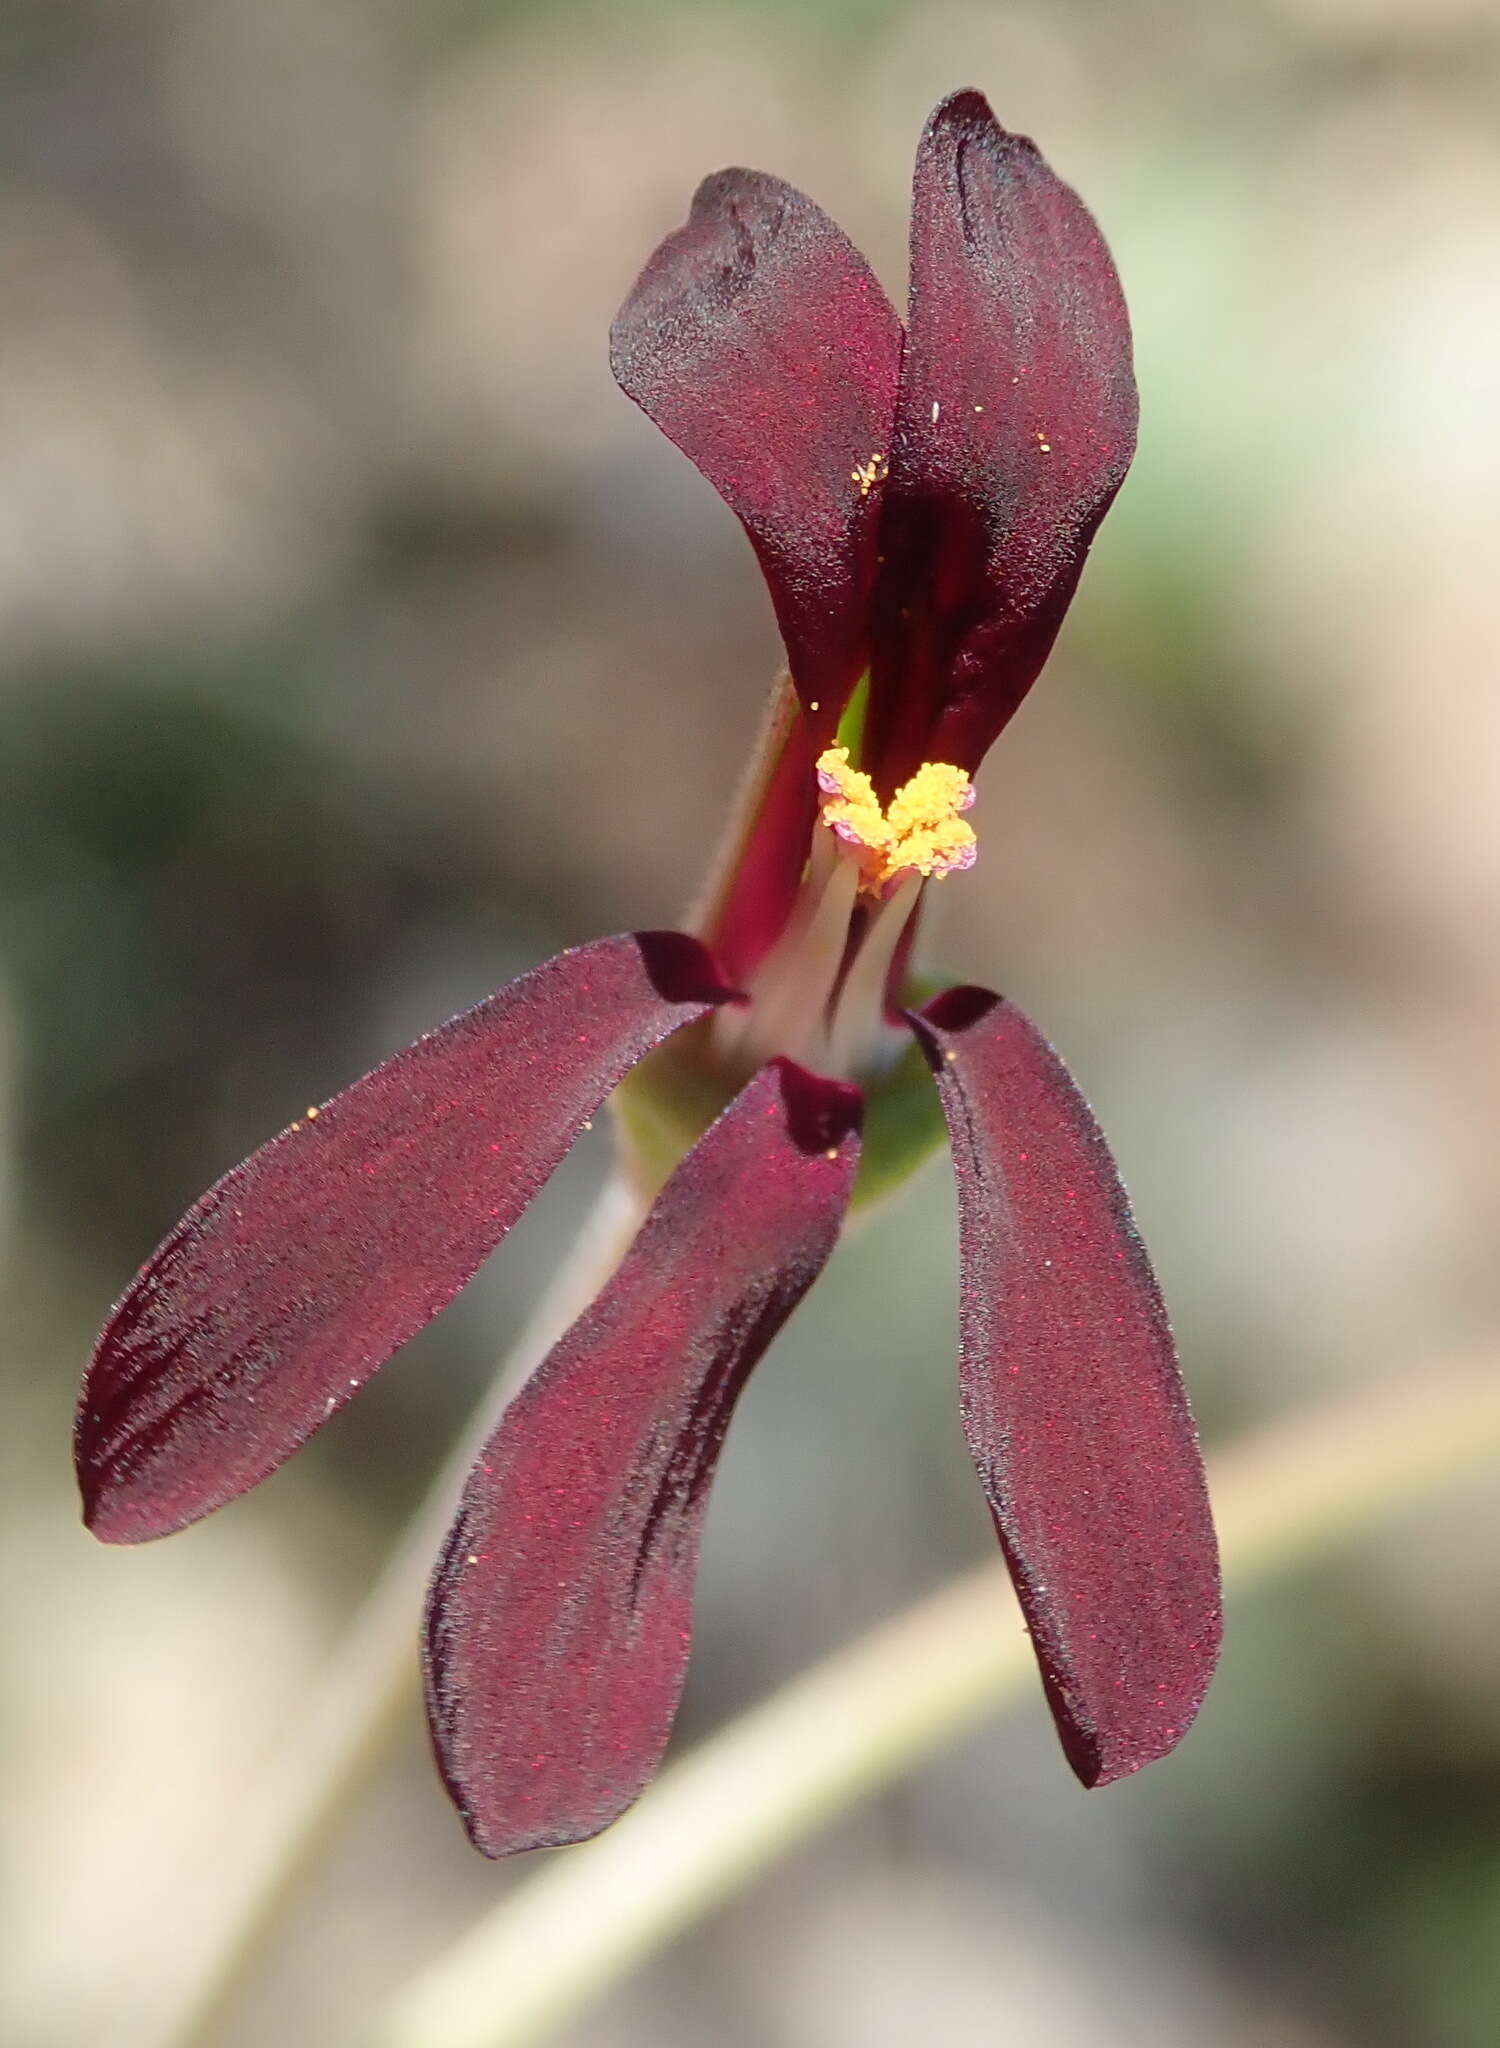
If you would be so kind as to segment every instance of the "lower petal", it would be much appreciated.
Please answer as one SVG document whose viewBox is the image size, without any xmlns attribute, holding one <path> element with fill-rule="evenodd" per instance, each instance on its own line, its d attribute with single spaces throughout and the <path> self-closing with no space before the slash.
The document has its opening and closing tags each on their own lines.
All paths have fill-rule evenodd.
<svg viewBox="0 0 1500 2048">
<path fill-rule="evenodd" d="M 675 1170 L 620 1268 L 516 1398 L 476 1464 L 429 1596 L 426 1663 L 430 1722 L 441 1767 L 475 1845 L 491 1856 L 585 1840 L 615 1819 L 645 1788 L 663 1753 L 686 1671 L 701 1526 L 722 1437 L 744 1380 L 824 1264 L 839 1231 L 859 1159 L 859 1092 L 780 1060 L 761 1070 Z"/>
<path fill-rule="evenodd" d="M 1104 1139 L 1060 1059 L 1014 1006 L 978 988 L 948 990 L 911 1019 L 934 1069 L 949 1128 L 959 1197 L 962 1292 L 960 1381 L 964 1429 L 1023 1606 L 1065 1752 L 1085 1785 L 1102 1785 L 1173 1749 L 1196 1715 L 1217 1659 L 1221 1614 L 1217 1553 L 1197 1440 L 1160 1295 Z"/>
<path fill-rule="evenodd" d="M 668 1034 L 702 1015 L 727 993 L 705 948 L 676 932 L 610 937 L 555 958 L 403 1051 L 297 1122 L 227 1175 L 178 1224 L 117 1304 L 99 1339 L 76 1417 L 75 1454 L 88 1524 L 104 1540 L 130 1542 L 169 1533 L 234 1498 L 271 1472 L 461 1289 L 517 1219 L 622 1075 Z"/>
</svg>

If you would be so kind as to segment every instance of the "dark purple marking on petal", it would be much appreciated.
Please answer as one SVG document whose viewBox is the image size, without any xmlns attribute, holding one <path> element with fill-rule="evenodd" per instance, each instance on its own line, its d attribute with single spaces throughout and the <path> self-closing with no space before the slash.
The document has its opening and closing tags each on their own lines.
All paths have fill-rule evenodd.
<svg viewBox="0 0 1500 2048">
<path fill-rule="evenodd" d="M 611 937 L 556 957 L 398 1054 L 293 1125 L 220 1180 L 176 1226 L 115 1307 L 99 1339 L 75 1420 L 75 1454 L 88 1524 L 105 1541 L 136 1541 L 172 1532 L 240 1494 L 269 1474 L 459 1291 L 518 1218 L 621 1076 L 669 1033 L 700 1017 L 727 993 L 711 956 L 698 942 L 674 932 Z"/>
<path fill-rule="evenodd" d="M 1055 176 L 1030 141 L 1000 128 L 981 94 L 958 92 L 935 109 L 919 145 L 914 185 L 908 330 L 880 544 L 886 563 L 875 598 L 873 683 L 866 760 L 882 789 L 894 788 L 926 758 L 974 768 L 1018 706 L 1046 659 L 1078 580 L 1092 537 L 1126 473 L 1134 446 L 1137 411 L 1128 318 L 1114 266 L 1098 228 L 1076 194 Z"/>
<path fill-rule="evenodd" d="M 956 988 L 910 1018 L 932 1064 L 950 1132 L 959 1200 L 962 1285 L 960 1387 L 965 1432 L 1028 1623 L 1063 1747 L 1084 1785 L 1107 1784 L 1173 1749 L 1193 1721 L 1212 1675 L 1220 1641 L 1221 1611 L 1217 1552 L 1198 1445 L 1162 1301 L 1110 1155 L 1091 1113 L 1057 1055 L 1015 1006 L 978 988 Z"/>
<path fill-rule="evenodd" d="M 765 174 L 730 168 L 703 181 L 686 223 L 659 246 L 621 310 L 612 329 L 612 368 L 622 388 L 696 465 L 742 520 L 761 562 L 816 747 L 826 745 L 865 662 L 866 605 L 875 570 L 876 527 L 891 434 L 901 347 L 901 327 L 872 272 L 841 231 L 804 194 Z"/>
<path fill-rule="evenodd" d="M 749 1372 L 824 1265 L 839 1232 L 859 1158 L 860 1093 L 778 1060 L 760 1071 L 674 1171 L 616 1274 L 517 1396 L 475 1466 L 429 1595 L 426 1664 L 430 1724 L 440 1765 L 475 1846 L 490 1856 L 579 1841 L 597 1833 L 634 1801 L 655 1771 L 667 1741 L 687 1665 L 700 1534 L 711 1480 L 732 1407 Z"/>
</svg>

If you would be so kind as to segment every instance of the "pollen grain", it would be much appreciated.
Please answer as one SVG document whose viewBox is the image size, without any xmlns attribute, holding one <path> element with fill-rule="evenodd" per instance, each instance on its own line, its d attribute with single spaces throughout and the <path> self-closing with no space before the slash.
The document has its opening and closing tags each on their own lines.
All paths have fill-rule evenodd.
<svg viewBox="0 0 1500 2048">
<path fill-rule="evenodd" d="M 861 498 L 867 498 L 874 486 L 883 479 L 886 457 L 884 453 L 877 451 L 870 456 L 869 460 L 851 471 L 851 481 L 859 484 Z"/>
</svg>

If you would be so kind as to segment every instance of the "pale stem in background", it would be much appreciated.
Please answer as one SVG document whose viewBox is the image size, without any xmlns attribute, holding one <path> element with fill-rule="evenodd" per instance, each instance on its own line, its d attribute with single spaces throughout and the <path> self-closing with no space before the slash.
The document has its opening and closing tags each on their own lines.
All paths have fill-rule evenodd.
<svg viewBox="0 0 1500 2048">
<path fill-rule="evenodd" d="M 666 1771 L 640 1804 L 597 1840 L 561 1854 L 402 1990 L 361 2040 L 361 2048 L 531 2048 L 817 1830 L 973 1729 L 1034 1679 L 1034 1661 L 999 1565 L 976 1571 L 801 1677 Z M 1492 1357 L 1445 1371 L 1416 1370 L 1260 1432 L 1212 1462 L 1210 1477 L 1229 1587 L 1236 1592 L 1314 1556 L 1484 1465 L 1500 1452 L 1500 1371 Z"/>
<path fill-rule="evenodd" d="M 469 1468 L 504 1406 L 617 1264 L 640 1220 L 639 1206 L 617 1176 L 606 1185 L 575 1246 L 499 1368 L 491 1388 L 396 1546 L 319 1685 L 305 1720 L 257 1787 L 237 1806 L 235 1837 L 216 1831 L 213 1856 L 203 1862 L 213 1881 L 172 1900 L 173 1952 L 181 1965 L 164 2010 L 135 2017 L 117 2036 L 120 2048 L 183 2048 L 213 2039 L 226 2009 L 259 1966 L 287 1902 L 360 1792 L 410 1707 L 418 1669 L 419 1627 L 427 1584 Z"/>
</svg>

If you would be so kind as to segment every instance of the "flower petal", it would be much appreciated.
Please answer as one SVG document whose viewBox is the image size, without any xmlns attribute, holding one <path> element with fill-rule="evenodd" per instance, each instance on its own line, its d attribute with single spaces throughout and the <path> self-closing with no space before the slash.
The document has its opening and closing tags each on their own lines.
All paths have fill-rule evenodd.
<svg viewBox="0 0 1500 2048">
<path fill-rule="evenodd" d="M 1056 177 L 1028 139 L 1001 130 L 981 94 L 958 92 L 935 109 L 919 145 L 914 188 L 908 328 L 882 533 L 886 569 L 876 596 L 876 655 L 867 760 L 888 792 L 927 758 L 973 768 L 1015 710 L 1044 663 L 1075 587 L 1092 537 L 1125 474 L 1133 451 L 1137 410 L 1127 315 L 1113 263 L 1097 227 L 1076 194 Z"/>
<path fill-rule="evenodd" d="M 805 195 L 765 174 L 730 168 L 703 181 L 686 223 L 659 246 L 621 310 L 612 332 L 612 363 L 618 383 L 695 464 L 742 520 L 759 557 L 816 745 L 825 744 L 865 663 L 865 607 L 875 568 L 876 526 L 894 408 L 901 347 L 901 326 L 867 264 L 835 224 Z"/>
<path fill-rule="evenodd" d="M 818 787 L 808 729 L 789 676 L 784 672 L 773 687 L 770 707 L 737 803 L 738 814 L 722 845 L 721 865 L 693 922 L 730 978 L 742 988 L 785 929 L 799 893 L 818 816 Z"/>
<path fill-rule="evenodd" d="M 960 1380 L 965 1431 L 1029 1625 L 1065 1752 L 1085 1785 L 1109 1783 L 1170 1750 L 1191 1725 L 1212 1674 L 1221 1631 L 1216 1547 L 1196 1437 L 1161 1298 L 1104 1140 L 1059 1057 L 1014 1006 L 981 989 L 948 990 L 911 1019 L 932 1063 L 950 1132 L 959 1197 L 962 1282 Z"/>
<path fill-rule="evenodd" d="M 701 1525 L 721 1440 L 743 1381 L 824 1264 L 838 1234 L 859 1159 L 859 1091 L 778 1060 L 759 1072 L 673 1173 L 617 1273 L 516 1398 L 475 1466 L 429 1597 L 426 1663 L 430 1720 L 441 1767 L 475 1845 L 491 1856 L 579 1841 L 598 1832 L 633 1802 L 653 1774 L 667 1741 L 686 1670 Z"/>
<path fill-rule="evenodd" d="M 293 1125 L 227 1175 L 176 1226 L 115 1307 L 98 1343 L 75 1421 L 75 1453 L 88 1524 L 104 1540 L 133 1541 L 168 1533 L 234 1498 L 272 1471 L 405 1341 L 426 1325 L 468 1280 L 517 1219 L 622 1074 L 669 1033 L 701 1015 L 725 994 L 710 955 L 695 941 L 673 932 L 607 938 L 553 959 L 403 1051 Z"/>
</svg>

